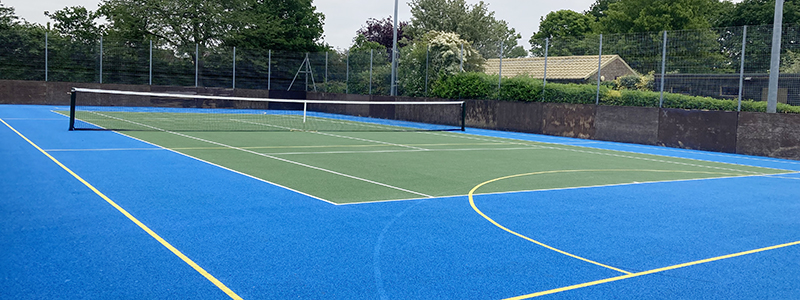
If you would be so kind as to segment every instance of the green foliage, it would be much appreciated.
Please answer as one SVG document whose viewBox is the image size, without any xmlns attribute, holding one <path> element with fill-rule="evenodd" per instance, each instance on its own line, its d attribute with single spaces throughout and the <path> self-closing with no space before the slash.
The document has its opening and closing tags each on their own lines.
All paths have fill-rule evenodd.
<svg viewBox="0 0 800 300">
<path fill-rule="evenodd" d="M 602 12 L 606 16 L 599 19 L 601 32 L 610 33 L 655 32 L 666 30 L 677 30 L 711 28 L 710 20 L 718 13 L 720 4 L 719 0 L 674 0 L 670 1 L 656 0 L 620 0 L 608 4 L 608 9 Z"/>
<path fill-rule="evenodd" d="M 401 88 L 400 94 L 410 96 L 425 96 L 425 79 L 428 78 L 428 82 L 435 82 L 439 78 L 461 72 L 461 47 L 464 46 L 464 71 L 481 71 L 484 60 L 478 52 L 467 42 L 454 33 L 431 31 L 414 41 L 411 45 L 404 48 L 401 52 L 401 60 L 398 73 Z"/>
<path fill-rule="evenodd" d="M 103 33 L 103 28 L 97 25 L 96 21 L 99 16 L 99 14 L 80 6 L 66 7 L 52 13 L 45 11 L 45 15 L 54 21 L 53 28 L 63 36 L 68 37 L 74 42 L 85 43 L 95 43 Z"/>
<path fill-rule="evenodd" d="M 595 33 L 595 21 L 589 16 L 569 10 L 560 10 L 555 12 L 551 12 L 541 19 L 539 27 L 539 31 L 533 34 L 529 41 L 531 45 L 531 54 L 540 57 L 544 56 L 545 39 L 550 39 L 551 51 L 549 55 L 559 56 L 564 55 L 583 55 L 589 47 L 585 47 L 584 36 Z M 596 50 L 598 45 L 594 45 L 593 50 Z"/>
<path fill-rule="evenodd" d="M 597 86 L 590 84 L 568 84 L 548 83 L 544 89 L 544 96 L 542 96 L 542 83 L 540 79 L 536 79 L 525 76 L 510 78 L 504 78 L 500 89 L 499 100 L 540 102 L 586 104 L 595 104 L 597 95 Z M 479 73 L 460 73 L 443 78 L 435 84 L 432 93 L 436 97 L 452 99 L 497 99 L 497 77 Z M 600 90 L 600 105 L 652 107 L 659 107 L 660 93 L 635 89 L 625 89 L 617 90 L 601 85 Z M 663 107 L 684 109 L 736 111 L 738 103 L 734 100 L 718 99 L 707 97 L 690 96 L 681 94 L 664 93 Z M 742 102 L 742 111 L 766 112 L 766 102 L 747 100 Z M 781 113 L 800 113 L 800 107 L 779 103 L 777 111 Z"/>
<path fill-rule="evenodd" d="M 775 1 L 755 0 L 744 0 L 735 4 L 727 3 L 720 11 L 719 17 L 714 20 L 713 26 L 718 27 L 728 27 L 748 25 L 758 25 L 773 24 L 774 16 Z M 800 23 L 800 0 L 785 0 L 783 8 L 783 22 L 794 24 Z"/>
<path fill-rule="evenodd" d="M 430 31 L 451 32 L 457 33 L 460 37 L 468 41 L 486 58 L 499 57 L 499 48 L 502 41 L 504 45 L 503 54 L 507 58 L 517 46 L 517 40 L 522 37 L 513 28 L 509 28 L 506 21 L 495 19 L 494 12 L 488 11 L 488 5 L 482 1 L 472 5 L 468 5 L 465 0 L 412 0 L 409 4 L 411 8 L 411 22 L 409 32 L 416 39 Z"/>
</svg>

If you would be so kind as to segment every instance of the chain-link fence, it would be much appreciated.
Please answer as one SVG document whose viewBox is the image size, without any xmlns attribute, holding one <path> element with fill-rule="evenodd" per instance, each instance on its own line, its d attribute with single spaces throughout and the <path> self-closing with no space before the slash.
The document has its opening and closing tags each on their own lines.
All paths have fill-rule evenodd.
<svg viewBox="0 0 800 300">
<path fill-rule="evenodd" d="M 398 95 L 421 97 L 436 95 L 431 92 L 442 79 L 463 72 L 476 72 L 496 79 L 496 84 L 482 96 L 467 93 L 447 96 L 460 98 L 473 97 L 496 99 L 528 97 L 535 101 L 557 101 L 559 96 L 547 84 L 579 84 L 585 92 L 576 94 L 580 103 L 599 103 L 601 99 L 617 97 L 614 91 L 636 91 L 708 97 L 717 99 L 767 101 L 772 25 L 677 31 L 568 37 L 532 41 L 530 56 L 522 58 L 502 57 L 503 45 L 495 45 L 497 56 L 482 57 L 469 45 L 412 44 L 399 49 L 397 87 Z M 82 41 L 41 30 L 10 30 L 0 32 L 0 79 L 150 85 L 313 91 L 373 95 L 391 95 L 391 52 L 383 49 L 369 49 L 307 53 L 290 52 L 265 49 L 244 49 L 191 45 L 175 48 L 153 41 L 141 43 L 103 38 L 96 41 Z M 778 102 L 800 106 L 800 26 L 785 26 L 783 31 Z M 518 83 L 523 76 L 542 92 L 511 96 L 504 88 Z"/>
</svg>

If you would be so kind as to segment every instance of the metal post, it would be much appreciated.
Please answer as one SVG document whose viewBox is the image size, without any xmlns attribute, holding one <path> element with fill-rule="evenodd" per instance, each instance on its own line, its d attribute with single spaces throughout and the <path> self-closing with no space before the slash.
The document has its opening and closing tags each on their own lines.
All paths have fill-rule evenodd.
<svg viewBox="0 0 800 300">
<path fill-rule="evenodd" d="M 397 58 L 398 50 L 397 46 L 398 34 L 398 0 L 395 0 L 394 11 L 393 37 L 392 58 L 392 67 L 391 76 L 390 95 L 393 96 L 397 96 L 397 88 L 396 84 L 397 76 Z"/>
<path fill-rule="evenodd" d="M 199 85 L 199 44 L 196 43 L 196 53 L 195 67 L 196 65 L 195 72 L 195 87 L 198 87 Z"/>
<path fill-rule="evenodd" d="M 504 47 L 503 41 L 501 41 L 499 55 L 500 59 L 499 60 L 499 65 L 498 84 L 498 93 L 497 98 L 499 101 L 500 97 L 501 90 L 502 74 L 502 67 L 503 49 L 503 45 Z"/>
<path fill-rule="evenodd" d="M 100 36 L 100 47 L 99 60 L 100 58 L 99 65 L 99 83 L 102 84 L 103 82 L 103 36 Z"/>
<path fill-rule="evenodd" d="M 598 64 L 597 75 L 596 73 L 597 80 L 596 101 L 596 105 L 599 105 L 599 95 L 601 79 L 602 54 L 602 50 L 603 36 L 601 33 L 599 36 L 599 47 Z"/>
<path fill-rule="evenodd" d="M 236 77 L 236 48 L 234 45 L 233 50 L 233 59 L 232 64 L 233 68 L 232 72 L 232 89 L 235 89 Z"/>
<path fill-rule="evenodd" d="M 549 48 L 549 38 L 546 38 L 545 42 L 546 42 L 545 49 L 544 64 L 543 79 L 542 98 L 543 102 L 545 97 L 544 95 L 545 93 L 545 88 L 547 80 L 546 81 L 547 75 L 546 77 L 547 69 L 548 52 Z"/>
<path fill-rule="evenodd" d="M 426 60 L 425 79 L 425 94 L 424 94 L 427 98 L 428 94 L 428 90 L 429 70 L 429 59 L 430 45 L 427 46 L 426 55 Z"/>
<path fill-rule="evenodd" d="M 328 77 L 328 60 L 329 52 L 326 51 L 325 54 L 325 79 L 324 77 L 325 92 L 328 92 L 328 87 L 327 83 Z"/>
<path fill-rule="evenodd" d="M 45 82 L 49 81 L 48 80 L 48 73 L 49 69 L 48 62 L 48 45 L 49 39 L 48 32 L 45 32 Z"/>
<path fill-rule="evenodd" d="M 772 45 L 771 49 L 770 72 L 769 81 L 768 96 L 766 112 L 769 113 L 776 113 L 777 109 L 778 86 L 779 76 L 781 41 L 783 8 L 784 0 L 776 0 L 773 26 Z"/>
<path fill-rule="evenodd" d="M 349 94 L 349 50 L 346 55 L 346 94 Z"/>
<path fill-rule="evenodd" d="M 271 90 L 271 55 L 272 51 L 270 50 L 269 49 L 268 56 L 268 90 Z"/>
<path fill-rule="evenodd" d="M 745 60 L 746 41 L 747 33 L 747 25 L 744 25 L 743 30 L 742 46 L 740 60 L 741 60 L 740 65 L 739 89 L 738 92 L 738 102 L 737 111 L 741 111 L 741 106 L 743 94 L 743 84 Z"/>
<path fill-rule="evenodd" d="M 153 53 L 152 40 L 150 40 L 149 43 L 149 85 L 152 85 L 153 71 Z"/>
<path fill-rule="evenodd" d="M 660 94 L 659 107 L 660 109 L 663 105 L 664 91 L 665 77 L 665 69 L 666 63 L 665 65 L 666 55 L 667 37 L 667 33 L 665 30 L 663 33 L 662 58 L 661 73 L 661 81 Z"/>
<path fill-rule="evenodd" d="M 77 92 L 73 90 L 71 91 L 70 100 L 70 114 L 69 127 L 69 131 L 73 131 L 74 129 L 75 118 L 76 102 L 76 96 Z"/>
<path fill-rule="evenodd" d="M 373 54 L 374 50 L 371 49 L 370 52 L 370 60 L 369 79 L 369 93 L 367 94 L 371 95 L 372 93 L 372 81 L 373 63 Z"/>
<path fill-rule="evenodd" d="M 462 42 L 460 49 L 460 71 L 463 72 L 464 70 L 463 66 L 464 58 L 464 46 Z"/>
<path fill-rule="evenodd" d="M 308 89 L 308 78 L 310 71 L 310 65 L 309 56 L 308 52 L 306 52 L 305 59 L 304 63 L 306 64 L 305 77 L 305 90 L 307 93 Z"/>
</svg>

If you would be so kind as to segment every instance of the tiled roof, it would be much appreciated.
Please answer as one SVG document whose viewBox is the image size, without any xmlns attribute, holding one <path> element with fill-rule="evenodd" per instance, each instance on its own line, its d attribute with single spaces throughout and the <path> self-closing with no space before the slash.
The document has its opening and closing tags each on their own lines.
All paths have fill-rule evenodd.
<svg viewBox="0 0 800 300">
<path fill-rule="evenodd" d="M 589 78 L 596 74 L 598 66 L 598 56 L 559 56 L 547 58 L 547 78 L 558 79 L 572 79 L 576 80 L 580 79 L 584 80 Z M 529 57 L 525 58 L 502 59 L 502 73 L 503 77 L 513 77 L 519 75 L 529 75 L 535 78 L 543 78 L 544 74 L 544 65 L 545 61 L 544 57 Z M 499 73 L 499 67 L 500 59 L 488 59 L 484 65 L 485 73 L 495 75 Z M 617 55 L 602 55 L 602 68 L 616 60 L 624 61 Z M 631 69 L 631 73 L 635 72 Z"/>
</svg>

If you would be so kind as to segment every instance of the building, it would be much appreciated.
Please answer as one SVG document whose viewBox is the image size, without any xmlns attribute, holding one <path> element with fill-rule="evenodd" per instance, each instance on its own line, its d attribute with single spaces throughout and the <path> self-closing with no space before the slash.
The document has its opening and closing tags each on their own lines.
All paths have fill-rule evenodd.
<svg viewBox="0 0 800 300">
<path fill-rule="evenodd" d="M 547 58 L 547 67 L 546 74 L 548 82 L 573 83 L 586 83 L 597 82 L 598 56 L 556 56 Z M 525 58 L 502 59 L 502 77 L 512 77 L 520 75 L 526 75 L 536 78 L 544 78 L 545 72 L 545 57 L 529 57 Z M 637 74 L 619 55 L 604 55 L 600 58 L 601 66 L 600 76 L 602 81 L 610 81 L 622 76 Z M 500 59 L 488 59 L 484 66 L 485 73 L 492 75 L 500 74 Z"/>
</svg>

